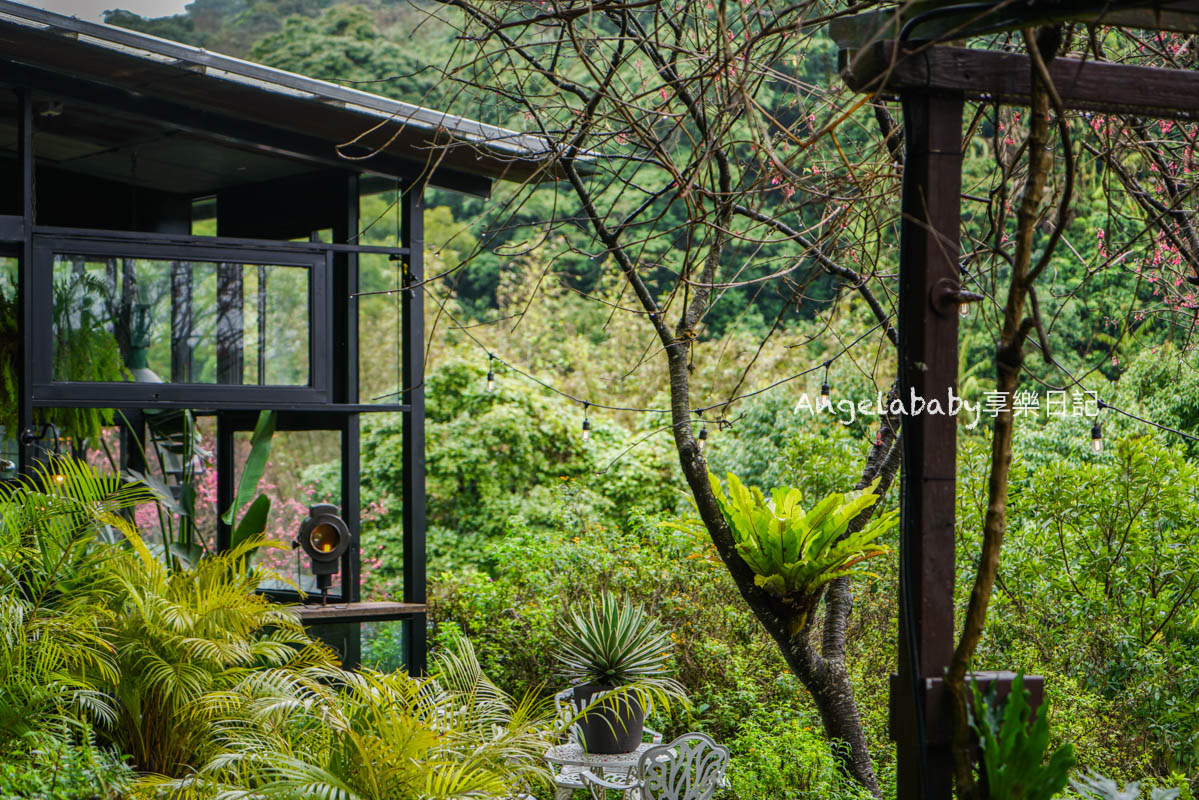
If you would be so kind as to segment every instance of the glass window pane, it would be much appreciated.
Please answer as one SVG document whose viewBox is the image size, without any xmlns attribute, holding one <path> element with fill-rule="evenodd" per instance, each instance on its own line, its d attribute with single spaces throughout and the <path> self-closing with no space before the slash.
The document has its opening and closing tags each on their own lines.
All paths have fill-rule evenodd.
<svg viewBox="0 0 1199 800">
<path fill-rule="evenodd" d="M 391 404 L 402 403 L 401 351 L 400 346 L 401 338 L 402 262 L 389 260 L 386 254 L 368 253 L 359 255 L 359 289 L 362 294 L 358 297 L 359 361 L 359 402 L 366 404 L 376 403 Z"/>
<path fill-rule="evenodd" d="M 15 363 L 18 331 L 17 312 L 17 259 L 9 257 L 0 257 L 0 343 L 0 353 L 13 358 Z M 16 477 L 19 457 L 15 430 L 8 429 L 17 427 L 17 398 L 0 391 L 0 399 L 5 400 L 5 407 L 0 410 L 0 480 Z"/>
<path fill-rule="evenodd" d="M 411 621 L 406 619 L 362 623 L 361 628 L 361 667 L 386 672 L 408 668 L 405 658 L 410 632 Z"/>
<path fill-rule="evenodd" d="M 262 588 L 268 589 L 293 590 L 297 587 L 318 598 L 320 593 L 310 567 L 310 560 L 303 550 L 290 547 L 298 535 L 300 526 L 309 515 L 309 507 L 317 503 L 329 503 L 341 507 L 340 467 L 341 435 L 335 431 L 295 431 L 279 430 L 272 436 L 270 456 L 256 491 L 270 498 L 271 506 L 265 537 L 284 546 L 262 551 L 255 561 L 276 571 L 288 581 L 267 581 Z M 251 432 L 235 433 L 235 487 L 241 479 L 241 471 L 250 452 Z M 330 594 L 335 597 L 341 594 L 341 572 L 334 576 Z"/>
<path fill-rule="evenodd" d="M 244 385 L 305 386 L 310 384 L 310 271 L 303 267 L 55 254 L 53 262 L 54 290 L 54 379 L 58 381 L 122 381 Z"/>
</svg>

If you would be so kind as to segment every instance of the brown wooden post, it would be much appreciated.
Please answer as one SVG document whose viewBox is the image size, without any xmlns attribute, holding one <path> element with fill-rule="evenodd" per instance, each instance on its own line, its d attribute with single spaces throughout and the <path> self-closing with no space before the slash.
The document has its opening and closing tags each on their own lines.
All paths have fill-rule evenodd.
<svg viewBox="0 0 1199 800">
<path fill-rule="evenodd" d="M 906 151 L 903 182 L 898 325 L 901 398 L 908 412 L 903 418 L 901 569 L 898 674 L 892 679 L 892 736 L 898 744 L 898 800 L 949 800 L 952 795 L 952 761 L 949 749 L 950 733 L 939 714 L 928 715 L 930 690 L 938 689 L 953 652 L 954 632 L 956 419 L 949 414 L 949 393 L 957 391 L 958 306 L 945 298 L 959 287 L 962 93 L 916 89 L 902 93 Z M 926 403 L 921 413 L 913 413 L 913 395 Z M 935 400 L 943 413 L 931 413 L 928 404 Z"/>
</svg>

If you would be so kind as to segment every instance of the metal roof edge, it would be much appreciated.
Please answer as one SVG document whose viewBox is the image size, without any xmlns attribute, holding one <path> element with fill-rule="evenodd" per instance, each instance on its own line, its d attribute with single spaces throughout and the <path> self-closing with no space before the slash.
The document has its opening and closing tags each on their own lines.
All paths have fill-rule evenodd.
<svg viewBox="0 0 1199 800">
<path fill-rule="evenodd" d="M 552 154 L 551 144 L 541 137 L 506 129 L 456 115 L 396 100 L 213 52 L 205 49 L 102 23 L 96 23 L 6 0 L 0 0 L 0 22 L 7 20 L 41 30 L 55 32 L 75 38 L 84 44 L 101 47 L 157 62 L 172 61 L 184 66 L 198 67 L 205 75 L 214 79 L 261 86 L 263 90 L 292 95 L 305 94 L 316 100 L 438 133 L 447 133 L 462 140 L 494 150 L 496 155 L 537 160 Z"/>
</svg>

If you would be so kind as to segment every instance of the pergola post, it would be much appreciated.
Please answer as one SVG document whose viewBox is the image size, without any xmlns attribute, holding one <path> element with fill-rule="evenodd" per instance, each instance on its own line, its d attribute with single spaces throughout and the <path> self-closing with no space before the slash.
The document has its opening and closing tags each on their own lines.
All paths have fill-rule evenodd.
<svg viewBox="0 0 1199 800">
<path fill-rule="evenodd" d="M 946 297 L 959 288 L 962 93 L 909 90 L 902 95 L 906 151 L 903 179 L 898 320 L 901 397 L 909 413 L 902 416 L 901 582 L 899 612 L 899 674 L 893 678 L 891 703 L 892 733 L 898 748 L 898 799 L 947 800 L 952 797 L 952 760 L 949 748 L 950 734 L 940 715 L 928 715 L 929 689 L 940 683 L 953 652 L 954 619 L 956 420 L 948 411 L 950 391 L 956 393 L 958 349 L 958 306 Z M 931 413 L 927 403 L 938 401 L 943 413 Z M 924 411 L 916 413 L 916 397 L 925 401 Z"/>
</svg>

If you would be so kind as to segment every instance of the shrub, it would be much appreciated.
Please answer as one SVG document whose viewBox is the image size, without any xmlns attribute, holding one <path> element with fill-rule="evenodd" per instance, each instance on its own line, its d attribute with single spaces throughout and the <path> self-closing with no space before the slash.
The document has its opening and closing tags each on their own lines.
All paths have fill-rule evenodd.
<svg viewBox="0 0 1199 800">
<path fill-rule="evenodd" d="M 77 745 L 52 736 L 26 736 L 12 752 L 0 753 L 0 798 L 35 798 L 39 800 L 116 800 L 122 797 L 132 780 L 134 774 L 119 758 L 108 752 L 95 748 L 90 741 Z"/>
<path fill-rule="evenodd" d="M 806 719 L 780 719 L 767 717 L 751 719 L 743 725 L 738 736 L 729 743 L 731 754 L 728 777 L 733 794 L 738 798 L 758 798 L 776 800 L 807 800 L 812 797 L 827 800 L 868 800 L 873 796 L 845 776 L 819 726 Z"/>
</svg>

